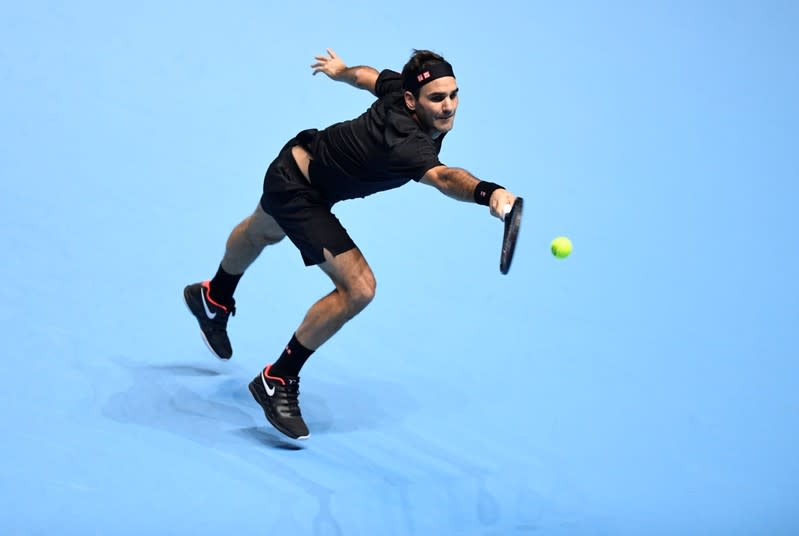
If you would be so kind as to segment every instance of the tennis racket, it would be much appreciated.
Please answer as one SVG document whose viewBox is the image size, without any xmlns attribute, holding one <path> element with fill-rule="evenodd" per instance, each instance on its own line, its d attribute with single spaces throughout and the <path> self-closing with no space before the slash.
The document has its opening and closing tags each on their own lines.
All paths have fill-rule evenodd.
<svg viewBox="0 0 799 536">
<path fill-rule="evenodd" d="M 510 268 L 516 245 L 520 228 L 523 210 L 523 199 L 518 196 L 512 206 L 510 204 L 505 206 L 504 230 L 500 260 L 500 273 L 507 274 Z"/>
</svg>

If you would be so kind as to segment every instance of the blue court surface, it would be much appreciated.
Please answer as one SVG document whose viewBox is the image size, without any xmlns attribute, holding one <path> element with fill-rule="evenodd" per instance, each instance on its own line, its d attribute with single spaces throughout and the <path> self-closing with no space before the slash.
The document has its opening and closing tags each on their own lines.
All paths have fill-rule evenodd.
<svg viewBox="0 0 799 536">
<path fill-rule="evenodd" d="M 799 189 L 799 9 L 796 2 L 510 2 L 422 4 L 237 1 L 231 2 L 16 2 L 0 7 L 0 287 L 3 369 L 0 379 L 0 533 L 11 535 L 203 535 L 240 534 L 359 535 L 798 534 L 799 502 L 799 299 L 796 209 Z M 306 267 L 289 241 L 266 250 L 241 281 L 229 329 L 236 353 L 224 363 L 210 355 L 182 301 L 183 286 L 214 275 L 230 229 L 257 206 L 264 170 L 295 132 L 355 117 L 372 103 L 370 94 L 310 73 L 310 63 L 330 46 L 349 64 L 401 69 L 414 47 L 437 50 L 453 63 L 461 92 L 456 126 L 445 141 L 440 159 L 525 196 L 525 219 L 513 267 L 505 277 L 498 270 L 502 225 L 482 207 L 453 201 L 420 184 L 337 205 L 335 211 L 365 254 L 379 280 L 376 300 L 312 357 L 303 370 L 300 402 L 313 436 L 295 443 L 271 428 L 246 388 L 259 369 L 276 358 L 311 304 L 333 287 L 319 269 Z M 551 256 L 548 243 L 559 234 L 572 238 L 575 252 L 565 261 Z"/>
</svg>

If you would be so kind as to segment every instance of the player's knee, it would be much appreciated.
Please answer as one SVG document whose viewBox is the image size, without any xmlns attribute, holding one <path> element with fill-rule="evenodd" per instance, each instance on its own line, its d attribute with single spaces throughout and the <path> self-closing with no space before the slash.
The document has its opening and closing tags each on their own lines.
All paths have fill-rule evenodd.
<svg viewBox="0 0 799 536">
<path fill-rule="evenodd" d="M 281 241 L 286 236 L 285 234 L 281 235 L 273 235 L 265 234 L 261 236 L 261 240 L 262 240 L 264 245 L 267 246 L 275 244 Z"/>
<path fill-rule="evenodd" d="M 376 281 L 374 275 L 369 271 L 360 277 L 350 288 L 348 294 L 349 307 L 352 315 L 356 314 L 361 311 L 374 299 L 376 291 Z"/>
<path fill-rule="evenodd" d="M 266 246 L 274 244 L 282 240 L 285 236 L 283 230 L 267 215 L 261 212 L 257 212 L 249 216 L 242 221 L 234 232 L 234 234 L 238 234 L 250 247 L 259 250 Z"/>
<path fill-rule="evenodd" d="M 248 227 L 245 234 L 247 241 L 254 247 L 259 249 L 267 246 L 275 244 L 282 240 L 285 236 L 285 234 L 272 233 Z"/>
</svg>

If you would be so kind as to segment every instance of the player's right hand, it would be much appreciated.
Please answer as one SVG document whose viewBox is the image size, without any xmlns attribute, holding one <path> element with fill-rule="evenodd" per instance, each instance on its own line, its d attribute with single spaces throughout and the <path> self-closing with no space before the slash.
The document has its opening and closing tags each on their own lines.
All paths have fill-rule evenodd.
<svg viewBox="0 0 799 536">
<path fill-rule="evenodd" d="M 492 215 L 504 221 L 505 216 L 507 213 L 505 208 L 512 206 L 517 196 L 506 190 L 501 188 L 493 192 L 489 203 L 490 211 Z"/>
</svg>

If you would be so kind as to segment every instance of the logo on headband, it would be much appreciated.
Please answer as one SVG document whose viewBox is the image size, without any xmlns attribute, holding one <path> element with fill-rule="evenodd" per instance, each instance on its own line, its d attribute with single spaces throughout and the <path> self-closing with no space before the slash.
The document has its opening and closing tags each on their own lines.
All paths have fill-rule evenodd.
<svg viewBox="0 0 799 536">
<path fill-rule="evenodd" d="M 425 71 L 417 76 L 417 80 L 418 82 L 422 82 L 427 79 L 430 78 L 431 75 L 430 71 Z"/>
</svg>

